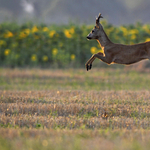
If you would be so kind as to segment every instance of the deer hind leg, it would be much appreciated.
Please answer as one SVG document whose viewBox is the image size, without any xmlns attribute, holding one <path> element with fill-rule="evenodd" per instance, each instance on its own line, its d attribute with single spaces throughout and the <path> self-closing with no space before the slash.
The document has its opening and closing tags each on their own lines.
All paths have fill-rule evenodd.
<svg viewBox="0 0 150 150">
<path fill-rule="evenodd" d="M 86 62 L 88 63 L 85 64 L 87 71 L 91 69 L 92 67 L 92 62 L 97 58 L 103 61 L 104 62 L 108 63 L 108 62 L 104 56 L 103 57 L 103 53 L 100 52 L 95 54 Z"/>
</svg>

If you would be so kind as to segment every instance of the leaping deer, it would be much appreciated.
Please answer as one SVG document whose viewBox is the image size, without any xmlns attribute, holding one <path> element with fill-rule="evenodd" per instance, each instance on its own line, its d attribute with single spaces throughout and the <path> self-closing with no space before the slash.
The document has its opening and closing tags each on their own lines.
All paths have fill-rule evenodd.
<svg viewBox="0 0 150 150">
<path fill-rule="evenodd" d="M 123 64 L 127 65 L 135 63 L 144 59 L 150 59 L 150 42 L 147 42 L 138 44 L 130 45 L 116 44 L 112 42 L 111 41 L 106 34 L 102 26 L 99 21 L 101 17 L 102 18 L 103 18 L 101 14 L 99 14 L 99 15 L 96 19 L 96 25 L 92 31 L 88 34 L 87 39 L 96 39 L 100 45 L 103 50 L 104 54 L 100 52 L 95 54 L 87 61 L 86 66 L 87 71 L 91 69 L 92 67 L 92 62 L 97 58 L 108 64 L 116 63 L 119 64 Z"/>
</svg>

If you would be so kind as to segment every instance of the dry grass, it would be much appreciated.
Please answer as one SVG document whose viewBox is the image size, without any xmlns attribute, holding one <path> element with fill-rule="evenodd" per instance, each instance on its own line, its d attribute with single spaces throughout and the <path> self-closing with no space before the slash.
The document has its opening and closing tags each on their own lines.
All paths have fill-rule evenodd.
<svg viewBox="0 0 150 150">
<path fill-rule="evenodd" d="M 137 91 L 139 92 L 131 91 L 87 91 L 69 91 L 65 90 L 57 91 L 54 90 L 50 91 L 4 91 L 0 91 L 0 99 L 1 103 L 0 112 L 0 126 L 21 127 L 34 128 L 38 127 L 47 128 L 66 128 L 70 129 L 75 128 L 87 128 L 98 129 L 103 128 L 120 129 L 124 128 L 131 129 L 138 129 L 140 128 L 149 129 L 150 125 L 149 121 L 150 117 L 150 110 L 149 99 L 150 91 Z"/>
<path fill-rule="evenodd" d="M 84 90 L 88 91 L 91 90 L 95 91 L 104 90 L 150 90 L 150 85 L 149 87 L 150 81 L 150 71 L 143 72 L 137 71 L 132 71 L 125 69 L 126 70 L 120 69 L 113 69 L 109 68 L 107 69 L 91 69 L 93 70 L 87 72 L 85 69 L 78 69 L 74 70 L 70 69 L 58 70 L 50 70 L 44 69 L 46 70 L 36 69 L 0 69 L 0 90 L 20 90 L 24 91 L 24 90 L 28 91 L 39 90 Z"/>
<path fill-rule="evenodd" d="M 3 135 L 3 139 L 1 136 L 0 139 L 0 149 L 17 150 L 23 149 L 23 150 L 27 149 L 32 150 L 36 149 L 39 150 L 72 150 L 96 150 L 98 149 L 105 150 L 149 150 L 149 145 L 150 131 L 140 130 L 113 130 L 115 131 L 109 130 L 75 130 L 77 129 L 71 130 L 51 130 L 43 129 L 45 130 L 35 129 L 8 129 L 10 128 L 5 129 L 1 128 L 0 131 L 0 135 Z"/>
<path fill-rule="evenodd" d="M 66 150 L 93 149 L 116 150 L 149 149 L 150 117 L 150 99 L 149 83 L 150 75 L 149 71 L 144 72 L 106 69 L 98 70 L 93 68 L 93 72 L 86 74 L 84 70 L 55 70 L 25 69 L 21 70 L 17 69 L 0 69 L 0 135 L 4 136 L 0 138 L 0 149 L 12 150 L 29 149 L 45 150 L 49 149 L 56 150 Z"/>
</svg>

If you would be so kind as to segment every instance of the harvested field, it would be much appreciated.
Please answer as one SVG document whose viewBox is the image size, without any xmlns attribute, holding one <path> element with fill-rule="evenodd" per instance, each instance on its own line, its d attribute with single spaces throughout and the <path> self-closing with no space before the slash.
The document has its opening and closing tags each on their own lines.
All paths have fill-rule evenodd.
<svg viewBox="0 0 150 150">
<path fill-rule="evenodd" d="M 104 150 L 121 150 L 119 149 L 126 150 L 148 150 L 150 145 L 149 143 L 150 133 L 149 131 L 141 130 L 88 130 L 82 129 L 78 130 L 74 129 L 75 130 L 63 130 L 31 129 L 12 129 L 8 128 L 6 129 L 2 128 L 1 130 L 0 128 L 0 134 L 3 135 L 3 138 L 0 138 L 0 148 L 3 149 L 4 147 L 9 150 L 11 149 L 15 150 L 26 149 L 32 150 L 36 149 L 41 150 L 39 149 L 46 150 L 89 150 L 93 149 L 95 150 L 99 149 Z"/>
<path fill-rule="evenodd" d="M 0 69 L 0 76 L 0 132 L 1 138 L 0 149 L 38 149 L 66 149 L 110 149 L 148 149 L 149 147 L 150 112 L 150 94 L 149 79 L 150 75 L 149 71 L 144 72 L 109 69 L 95 70 L 90 74 L 81 69 L 79 70 L 55 70 L 25 69 L 21 70 L 17 69 Z"/>
<path fill-rule="evenodd" d="M 91 69 L 93 70 L 87 72 L 85 69 L 66 69 L 62 70 L 34 69 L 0 69 L 0 90 L 17 90 L 21 91 L 50 90 L 83 90 L 87 91 L 91 90 L 95 91 L 114 90 L 112 91 L 125 90 L 130 90 L 134 91 L 141 90 L 150 90 L 150 71 L 136 71 L 132 70 L 116 69 L 106 68 L 108 69 Z"/>
<path fill-rule="evenodd" d="M 61 128 L 73 129 L 78 128 L 95 129 L 105 129 L 109 128 L 114 129 L 125 129 L 123 128 L 132 129 L 140 129 L 138 128 L 149 129 L 150 127 L 150 104 L 149 99 L 150 91 L 137 91 L 139 92 L 131 91 L 87 91 L 64 91 L 66 90 L 58 91 L 52 90 L 50 91 L 0 91 L 0 99 L 1 103 L 0 112 L 0 125 L 6 127 L 21 127 L 34 128 L 41 127 L 50 129 Z"/>
</svg>

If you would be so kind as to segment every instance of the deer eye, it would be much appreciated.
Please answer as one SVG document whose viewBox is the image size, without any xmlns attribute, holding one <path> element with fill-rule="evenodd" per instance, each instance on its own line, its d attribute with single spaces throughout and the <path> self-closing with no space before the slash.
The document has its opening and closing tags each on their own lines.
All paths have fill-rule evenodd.
<svg viewBox="0 0 150 150">
<path fill-rule="evenodd" d="M 94 30 L 92 30 L 92 33 L 94 33 Z"/>
</svg>

